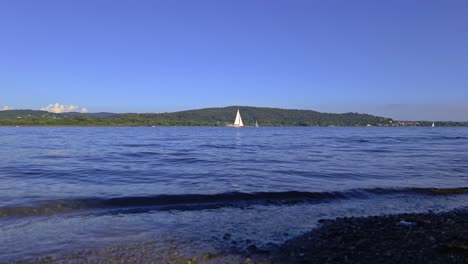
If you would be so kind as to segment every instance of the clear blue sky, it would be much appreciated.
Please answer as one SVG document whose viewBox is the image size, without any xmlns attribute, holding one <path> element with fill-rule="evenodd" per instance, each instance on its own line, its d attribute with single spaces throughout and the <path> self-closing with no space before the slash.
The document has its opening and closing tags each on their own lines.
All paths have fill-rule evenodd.
<svg viewBox="0 0 468 264">
<path fill-rule="evenodd" d="M 327 1 L 271 0 L 186 0 L 149 1 L 141 0 L 55 0 L 0 0 L 0 106 L 10 105 L 17 109 L 24 108 L 38 109 L 52 103 L 85 106 L 92 112 L 103 111 L 126 112 L 155 112 L 230 105 L 244 105 L 310 109 L 334 112 L 354 111 L 374 113 L 402 119 L 437 119 L 468 120 L 468 0 L 400 0 L 389 1 L 331 0 Z"/>
</svg>

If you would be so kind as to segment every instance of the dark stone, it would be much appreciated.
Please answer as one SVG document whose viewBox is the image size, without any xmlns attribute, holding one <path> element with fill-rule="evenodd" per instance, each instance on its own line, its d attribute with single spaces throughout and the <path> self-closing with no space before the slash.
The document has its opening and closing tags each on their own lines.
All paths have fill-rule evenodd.
<svg viewBox="0 0 468 264">
<path fill-rule="evenodd" d="M 224 234 L 223 238 L 224 240 L 228 240 L 231 239 L 231 234 L 227 233 L 225 234 Z"/>
<path fill-rule="evenodd" d="M 249 245 L 246 249 L 250 252 L 254 252 L 258 250 L 256 249 L 258 249 L 256 245 L 253 244 Z"/>
<path fill-rule="evenodd" d="M 415 264 L 438 263 L 468 263 L 468 215 L 468 211 L 459 211 L 444 213 L 408 214 L 354 218 L 339 218 L 335 220 L 324 220 L 320 222 L 328 222 L 328 224 L 296 238 L 289 240 L 279 247 L 277 255 L 272 263 L 360 263 L 364 264 L 383 263 L 408 263 Z M 398 224 L 402 219 L 419 224 L 409 227 L 404 227 Z"/>
</svg>

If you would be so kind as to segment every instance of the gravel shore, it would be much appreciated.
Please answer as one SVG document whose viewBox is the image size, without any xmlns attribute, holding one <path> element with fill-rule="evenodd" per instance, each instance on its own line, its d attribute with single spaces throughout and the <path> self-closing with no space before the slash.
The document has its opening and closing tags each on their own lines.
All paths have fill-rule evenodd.
<svg viewBox="0 0 468 264">
<path fill-rule="evenodd" d="M 180 245 L 168 251 L 162 252 L 158 250 L 154 243 L 137 243 L 123 247 L 117 247 L 79 252 L 70 255 L 58 257 L 48 257 L 20 263 L 175 263 L 187 264 L 204 263 L 282 264 L 289 263 L 362 263 L 409 263 L 413 264 L 440 263 L 468 263 L 468 210 L 459 210 L 445 213 L 406 214 L 383 216 L 340 218 L 333 220 L 320 220 L 321 227 L 286 242 L 278 247 L 273 247 L 268 250 L 260 250 L 253 246 L 245 252 L 206 253 L 202 254 L 187 251 L 188 245 Z"/>
<path fill-rule="evenodd" d="M 421 263 L 468 263 L 468 211 L 454 211 L 446 213 L 405 214 L 359 218 L 340 218 L 333 220 L 321 220 L 322 227 L 288 241 L 280 247 L 278 255 L 272 262 L 277 263 L 410 263 L 414 264 Z"/>
</svg>

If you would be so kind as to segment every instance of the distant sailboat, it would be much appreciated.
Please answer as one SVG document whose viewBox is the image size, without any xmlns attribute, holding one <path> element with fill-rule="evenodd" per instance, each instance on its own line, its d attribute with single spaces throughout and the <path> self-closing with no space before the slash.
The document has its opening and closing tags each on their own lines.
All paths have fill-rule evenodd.
<svg viewBox="0 0 468 264">
<path fill-rule="evenodd" d="M 435 127 L 435 123 L 433 121 L 432 126 L 433 127 Z"/>
<path fill-rule="evenodd" d="M 255 121 L 255 127 L 259 127 L 258 123 L 259 122 Z"/>
<path fill-rule="evenodd" d="M 240 113 L 239 109 L 238 109 L 234 123 L 231 127 L 238 128 L 240 128 L 244 127 L 244 126 Z"/>
</svg>

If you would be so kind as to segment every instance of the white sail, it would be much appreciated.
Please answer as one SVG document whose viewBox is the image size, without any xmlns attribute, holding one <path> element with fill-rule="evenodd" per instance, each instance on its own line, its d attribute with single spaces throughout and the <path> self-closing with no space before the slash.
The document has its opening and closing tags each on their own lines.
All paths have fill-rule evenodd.
<svg viewBox="0 0 468 264">
<path fill-rule="evenodd" d="M 435 123 L 432 123 L 432 127 L 435 127 Z"/>
<path fill-rule="evenodd" d="M 238 126 L 240 127 L 244 126 L 242 120 L 239 110 L 238 109 L 234 124 L 234 126 Z"/>
<path fill-rule="evenodd" d="M 258 122 L 257 120 L 255 123 L 255 127 L 259 127 Z"/>
</svg>

